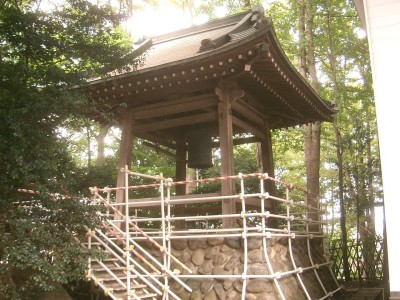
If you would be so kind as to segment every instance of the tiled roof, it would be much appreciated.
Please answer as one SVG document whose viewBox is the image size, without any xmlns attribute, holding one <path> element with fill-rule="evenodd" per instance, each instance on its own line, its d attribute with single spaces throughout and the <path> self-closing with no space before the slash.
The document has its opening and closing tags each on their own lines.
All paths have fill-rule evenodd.
<svg viewBox="0 0 400 300">
<path fill-rule="evenodd" d="M 193 59 L 197 56 L 203 54 L 199 52 L 199 48 L 203 39 L 210 38 L 215 38 L 219 36 L 227 31 L 227 27 L 223 28 L 218 28 L 211 31 L 196 33 L 179 38 L 154 43 L 152 47 L 148 50 L 147 54 L 147 58 L 144 65 L 138 69 L 140 70 L 150 68 L 161 65 L 171 63 L 179 63 L 179 61 L 187 59 Z M 233 26 L 229 26 L 229 28 Z"/>
<path fill-rule="evenodd" d="M 161 67 L 167 64 L 178 64 L 183 61 L 188 60 L 193 60 L 211 51 L 228 45 L 249 37 L 257 32 L 255 25 L 258 20 L 253 17 L 257 14 L 250 12 L 247 12 L 219 19 L 214 20 L 201 25 L 194 26 L 170 33 L 151 38 L 152 46 L 146 51 L 146 59 L 143 65 L 138 67 L 139 72 L 156 67 Z M 217 41 L 218 45 L 212 45 L 208 48 L 203 46 L 203 43 L 212 42 Z"/>
<path fill-rule="evenodd" d="M 150 47 L 147 51 L 145 63 L 135 71 L 115 75 L 105 79 L 91 81 L 91 94 L 94 100 L 101 105 L 105 104 L 108 111 L 110 107 L 123 108 L 128 106 L 137 112 L 134 117 L 138 122 L 135 128 L 144 134 L 157 131 L 162 135 L 167 133 L 168 128 L 176 128 L 202 122 L 214 127 L 217 123 L 215 111 L 217 103 L 214 89 L 219 82 L 226 80 L 234 80 L 245 93 L 244 98 L 234 108 L 237 127 L 259 133 L 258 128 L 263 126 L 263 120 L 268 120 L 270 128 L 283 128 L 315 121 L 330 121 L 335 112 L 311 87 L 291 64 L 278 42 L 270 19 L 266 18 L 262 10 L 255 10 L 227 17 L 152 38 Z M 143 47 L 148 47 L 149 43 L 145 43 Z"/>
</svg>

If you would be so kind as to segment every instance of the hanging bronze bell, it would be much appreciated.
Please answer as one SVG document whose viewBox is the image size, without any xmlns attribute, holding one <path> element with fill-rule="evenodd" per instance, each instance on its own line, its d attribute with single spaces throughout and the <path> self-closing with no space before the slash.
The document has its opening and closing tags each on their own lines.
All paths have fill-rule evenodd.
<svg viewBox="0 0 400 300">
<path fill-rule="evenodd" d="M 208 132 L 204 129 L 199 129 L 193 131 L 189 133 L 187 137 L 188 148 L 188 168 L 192 168 L 199 169 L 209 168 L 213 166 L 212 157 L 212 141 L 211 137 Z"/>
</svg>

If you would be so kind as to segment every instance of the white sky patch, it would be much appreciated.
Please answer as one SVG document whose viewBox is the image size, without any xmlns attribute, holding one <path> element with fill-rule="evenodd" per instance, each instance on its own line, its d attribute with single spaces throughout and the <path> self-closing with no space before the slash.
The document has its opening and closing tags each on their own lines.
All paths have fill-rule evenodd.
<svg viewBox="0 0 400 300">
<path fill-rule="evenodd" d="M 162 5 L 158 8 L 148 6 L 139 11 L 133 13 L 132 17 L 126 22 L 126 29 L 136 37 L 147 36 L 154 36 L 188 27 L 192 25 L 192 21 L 188 13 L 186 13 L 181 9 L 164 4 L 160 4 Z M 203 15 L 193 21 L 194 24 L 204 23 L 207 20 Z"/>
<path fill-rule="evenodd" d="M 64 0 L 43 0 L 38 2 L 38 7 L 35 8 L 46 12 L 50 12 L 55 10 L 65 2 Z"/>
<path fill-rule="evenodd" d="M 355 28 L 354 33 L 355 31 L 355 33 L 359 39 L 364 39 L 366 36 L 366 31 L 364 29 L 360 28 Z"/>
</svg>

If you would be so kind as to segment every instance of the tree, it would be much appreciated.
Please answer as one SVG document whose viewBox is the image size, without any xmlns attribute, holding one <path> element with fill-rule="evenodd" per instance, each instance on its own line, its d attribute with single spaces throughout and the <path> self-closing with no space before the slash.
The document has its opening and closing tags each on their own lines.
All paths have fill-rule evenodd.
<svg viewBox="0 0 400 300">
<path fill-rule="evenodd" d="M 338 175 L 338 194 L 341 218 L 340 219 L 340 226 L 343 240 L 342 244 L 343 264 L 343 273 L 346 281 L 350 281 L 350 273 L 348 257 L 348 249 L 347 245 L 348 241 L 346 226 L 346 218 L 347 216 L 344 201 L 344 184 L 343 180 L 344 176 L 343 171 L 343 150 L 344 146 L 343 144 L 340 130 L 338 126 L 338 121 L 335 116 L 334 125 L 335 140 Z M 334 39 L 332 28 L 332 17 L 331 6 L 326 5 L 327 17 L 327 31 L 329 42 L 329 51 L 328 55 L 331 72 L 333 95 L 333 100 L 336 106 L 338 106 L 340 89 L 337 76 L 338 70 L 336 63 L 333 39 Z"/>
<path fill-rule="evenodd" d="M 319 92 L 320 86 L 318 80 L 314 49 L 314 9 L 310 0 L 298 0 L 299 10 L 299 25 L 300 49 L 300 65 L 299 69 L 304 78 L 309 77 L 310 83 L 316 92 Z M 307 204 L 313 208 L 319 209 L 319 204 L 320 186 L 319 182 L 320 178 L 320 155 L 321 123 L 318 121 L 304 125 L 305 136 L 304 143 L 304 150 L 305 164 L 307 179 Z M 309 218 L 316 222 L 320 222 L 319 213 L 315 210 L 311 209 L 308 213 Z M 313 224 L 308 227 L 312 231 L 319 231 L 320 226 L 317 224 Z"/>
<path fill-rule="evenodd" d="M 67 146 L 56 130 L 69 118 L 87 118 L 82 113 L 86 100 L 77 87 L 82 86 L 88 78 L 106 75 L 110 71 L 134 64 L 135 53 L 129 38 L 118 26 L 123 16 L 115 13 L 109 5 L 97 6 L 86 0 L 67 0 L 57 8 L 45 9 L 40 1 L 28 0 L 0 1 L 0 118 L 2 125 L 0 129 L 0 271 L 0 298 L 10 299 L 17 298 L 31 299 L 38 291 L 51 289 L 55 286 L 81 277 L 87 254 L 82 252 L 72 233 L 79 236 L 85 233 L 85 226 L 92 227 L 96 221 L 93 207 L 85 206 L 79 201 L 63 197 L 49 196 L 48 191 L 75 193 L 75 176 L 78 172 L 67 150 Z M 40 195 L 26 197 L 16 192 L 17 188 L 29 186 L 41 191 Z M 21 201 L 27 201 L 25 206 L 17 205 Z"/>
</svg>

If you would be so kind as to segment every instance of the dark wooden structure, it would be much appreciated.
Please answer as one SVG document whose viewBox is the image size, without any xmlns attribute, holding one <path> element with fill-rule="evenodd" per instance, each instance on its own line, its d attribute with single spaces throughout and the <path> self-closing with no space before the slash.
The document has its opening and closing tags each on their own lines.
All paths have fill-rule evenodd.
<svg viewBox="0 0 400 300">
<path fill-rule="evenodd" d="M 317 121 L 331 121 L 334 110 L 321 99 L 290 63 L 277 41 L 271 21 L 265 17 L 262 8 L 247 12 L 211 21 L 205 24 L 158 36 L 144 43 L 142 47 L 148 47 L 145 63 L 135 71 L 116 74 L 106 79 L 93 80 L 90 84 L 91 98 L 99 104 L 104 103 L 113 108 L 118 117 L 122 132 L 119 168 L 131 163 L 133 136 L 170 148 L 176 155 L 176 180 L 186 180 L 186 151 L 188 134 L 200 129 L 205 131 L 218 140 L 221 153 L 221 176 L 233 175 L 233 145 L 239 143 L 260 142 L 262 147 L 263 170 L 273 176 L 274 172 L 271 139 L 271 130 Z M 222 212 L 227 214 L 235 212 L 235 201 L 225 201 L 222 205 Z M 234 187 L 228 182 L 223 182 L 221 191 L 223 195 L 231 195 Z M 238 133 L 247 133 L 249 138 L 235 140 L 234 135 Z M 229 227 L 234 226 L 234 220 L 226 219 L 224 226 Z M 184 188 L 177 188 L 177 195 L 185 193 Z M 118 177 L 118 186 L 123 185 L 123 177 Z"/>
</svg>

